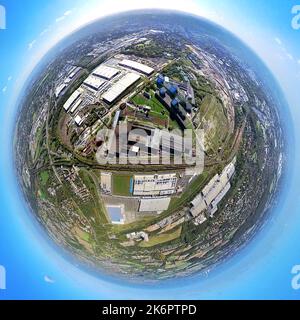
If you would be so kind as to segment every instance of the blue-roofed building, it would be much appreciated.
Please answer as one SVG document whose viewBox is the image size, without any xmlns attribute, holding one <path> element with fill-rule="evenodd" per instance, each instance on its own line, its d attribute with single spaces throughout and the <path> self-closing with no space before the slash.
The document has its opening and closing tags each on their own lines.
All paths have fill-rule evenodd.
<svg viewBox="0 0 300 320">
<path fill-rule="evenodd" d="M 163 76 L 161 75 L 159 75 L 156 80 L 156 83 L 158 87 L 162 87 L 164 85 L 164 81 L 165 81 Z"/>
<path fill-rule="evenodd" d="M 164 87 L 160 89 L 159 92 L 160 96 L 164 98 L 166 95 L 166 90 Z"/>
<path fill-rule="evenodd" d="M 168 94 L 172 97 L 176 97 L 176 96 L 178 92 L 178 88 L 174 85 L 170 85 L 168 88 Z"/>
<path fill-rule="evenodd" d="M 171 102 L 171 107 L 173 108 L 177 108 L 179 103 L 180 102 L 176 99 L 173 99 Z"/>
</svg>

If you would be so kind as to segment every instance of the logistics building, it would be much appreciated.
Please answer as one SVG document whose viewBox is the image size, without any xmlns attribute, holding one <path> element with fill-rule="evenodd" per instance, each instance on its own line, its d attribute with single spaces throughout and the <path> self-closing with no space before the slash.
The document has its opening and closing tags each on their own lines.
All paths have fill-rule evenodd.
<svg viewBox="0 0 300 320">
<path fill-rule="evenodd" d="M 152 74 L 154 71 L 154 69 L 141 63 L 134 61 L 126 59 L 125 59 L 120 62 L 119 61 L 119 65 L 133 70 L 139 72 L 140 72 L 148 76 Z"/>
<path fill-rule="evenodd" d="M 64 105 L 63 108 L 67 111 L 78 101 L 80 97 L 82 92 L 79 89 L 75 91 L 69 98 Z"/>
<path fill-rule="evenodd" d="M 134 180 L 133 193 L 134 196 L 160 196 L 173 194 L 176 192 L 177 178 L 176 173 L 171 174 L 149 175 L 138 175 L 134 176 Z"/>
<path fill-rule="evenodd" d="M 102 96 L 102 98 L 106 103 L 111 104 L 117 100 L 123 93 L 140 79 L 140 76 L 136 74 L 132 73 L 128 73 L 119 80 L 108 89 Z"/>
<path fill-rule="evenodd" d="M 191 203 L 190 213 L 193 217 L 197 217 L 202 214 L 206 209 L 212 218 L 214 214 L 218 209 L 218 205 L 228 192 L 231 187 L 230 181 L 235 171 L 235 158 L 230 164 L 226 166 L 220 175 L 216 174 L 210 181 L 194 199 Z M 205 221 L 203 218 L 201 221 Z"/>
<path fill-rule="evenodd" d="M 102 78 L 106 80 L 110 80 L 114 78 L 119 72 L 119 70 L 105 65 L 100 65 L 94 70 L 92 74 L 98 77 Z"/>
</svg>

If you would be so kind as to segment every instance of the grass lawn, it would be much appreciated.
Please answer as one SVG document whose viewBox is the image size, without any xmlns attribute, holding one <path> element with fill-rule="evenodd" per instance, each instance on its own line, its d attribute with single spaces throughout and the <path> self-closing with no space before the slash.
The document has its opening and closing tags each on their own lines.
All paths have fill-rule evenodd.
<svg viewBox="0 0 300 320">
<path fill-rule="evenodd" d="M 164 106 L 156 99 L 154 92 L 151 92 L 151 99 L 148 99 L 143 96 L 141 95 L 143 94 L 138 94 L 134 97 L 132 99 L 133 102 L 138 105 L 148 106 L 151 107 L 151 111 L 153 112 L 162 114 L 163 111 L 167 116 L 168 112 Z"/>
<path fill-rule="evenodd" d="M 130 181 L 132 176 L 130 175 L 113 175 L 113 191 L 114 195 L 127 196 L 131 195 L 130 194 Z"/>
<path fill-rule="evenodd" d="M 180 227 L 169 233 L 165 233 L 155 236 L 151 237 L 151 235 L 148 242 L 146 242 L 144 241 L 139 244 L 140 247 L 145 247 L 143 248 L 151 247 L 157 245 L 174 240 L 181 236 L 182 226 L 180 226 Z"/>
<path fill-rule="evenodd" d="M 89 233 L 85 232 L 82 232 L 81 237 L 84 241 L 89 242 L 90 238 Z"/>
<path fill-rule="evenodd" d="M 222 104 L 217 100 L 215 96 L 211 95 L 207 95 L 204 99 L 200 108 L 200 111 L 203 116 L 202 119 L 202 126 L 207 128 L 205 132 L 206 147 L 208 151 L 210 150 L 215 153 L 217 152 L 219 147 L 221 147 L 224 143 L 228 134 L 228 127 L 229 129 L 228 121 L 223 108 Z"/>
<path fill-rule="evenodd" d="M 42 171 L 40 174 L 40 179 L 42 186 L 45 186 L 47 183 L 49 179 L 49 172 L 47 171 Z"/>
</svg>

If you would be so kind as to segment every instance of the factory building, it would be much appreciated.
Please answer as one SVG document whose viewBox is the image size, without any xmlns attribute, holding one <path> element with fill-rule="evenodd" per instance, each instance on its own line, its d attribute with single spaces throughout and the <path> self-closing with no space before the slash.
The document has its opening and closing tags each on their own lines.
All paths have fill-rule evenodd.
<svg viewBox="0 0 300 320">
<path fill-rule="evenodd" d="M 205 211 L 207 211 L 212 218 L 216 211 L 217 213 L 218 205 L 221 201 L 227 194 L 231 187 L 230 181 L 235 171 L 235 158 L 230 164 L 225 167 L 220 175 L 216 174 L 210 181 L 202 190 L 200 194 L 197 195 L 191 203 L 190 213 L 193 217 L 197 217 Z M 205 221 L 203 218 L 201 221 Z"/>
<path fill-rule="evenodd" d="M 179 103 L 179 102 L 176 98 L 171 101 L 171 106 L 174 108 L 178 107 Z"/>
<path fill-rule="evenodd" d="M 106 83 L 106 80 L 104 80 L 92 74 L 85 80 L 83 84 L 89 88 L 96 91 L 99 91 L 102 86 Z"/>
<path fill-rule="evenodd" d="M 165 98 L 166 94 L 166 90 L 163 86 L 161 89 L 160 87 L 159 94 L 162 98 Z"/>
<path fill-rule="evenodd" d="M 178 88 L 174 85 L 170 85 L 172 84 L 168 85 L 167 84 L 166 90 L 167 88 L 167 91 L 170 96 L 170 97 L 175 98 L 177 96 L 178 92 Z"/>
<path fill-rule="evenodd" d="M 83 119 L 78 115 L 77 115 L 74 120 L 77 126 L 81 126 L 83 122 Z"/>
<path fill-rule="evenodd" d="M 180 104 L 186 112 L 190 114 L 192 111 L 192 107 L 191 103 L 188 102 L 184 100 L 182 100 L 179 102 Z"/>
<path fill-rule="evenodd" d="M 155 212 L 160 213 L 168 209 L 171 199 L 172 198 L 169 197 L 165 198 L 161 198 L 141 199 L 140 201 L 139 210 L 137 211 L 142 212 Z"/>
<path fill-rule="evenodd" d="M 163 75 L 159 75 L 156 80 L 156 83 L 158 87 L 162 87 L 164 84 L 165 80 Z"/>
<path fill-rule="evenodd" d="M 178 104 L 178 99 L 173 98 L 172 100 L 169 95 L 164 94 L 169 91 L 166 89 L 162 91 L 162 87 L 161 90 L 160 90 L 155 93 L 155 97 L 159 100 L 160 103 L 164 105 L 167 110 L 171 113 L 171 115 L 176 121 L 182 130 L 186 129 L 185 118 L 186 120 L 186 113 L 184 109 Z"/>
<path fill-rule="evenodd" d="M 136 74 L 132 73 L 128 73 L 109 88 L 102 96 L 103 101 L 104 101 L 109 104 L 111 104 L 114 102 L 124 94 L 126 90 L 132 86 L 134 84 L 140 79 L 140 76 Z"/>
<path fill-rule="evenodd" d="M 80 69 L 82 68 L 78 67 L 73 66 L 70 70 L 68 75 L 66 79 L 64 81 L 65 84 L 68 85 L 73 81 L 76 79 L 79 74 L 79 72 L 82 70 Z"/>
<path fill-rule="evenodd" d="M 55 90 L 55 94 L 57 98 L 58 98 L 65 89 L 66 87 L 67 89 L 67 85 L 64 83 L 60 84 Z"/>
<path fill-rule="evenodd" d="M 134 176 L 133 195 L 136 196 L 160 196 L 173 194 L 176 192 L 177 178 L 176 174 L 174 172 L 173 174 L 151 175 L 138 175 Z"/>
<path fill-rule="evenodd" d="M 193 217 L 195 217 L 200 213 L 207 209 L 207 206 L 205 202 L 201 193 L 191 202 L 192 208 L 191 206 L 190 213 L 191 213 Z"/>
<path fill-rule="evenodd" d="M 72 106 L 71 110 L 71 114 L 73 114 L 75 112 L 82 102 L 82 100 L 80 97 Z"/>
<path fill-rule="evenodd" d="M 119 70 L 105 65 L 100 65 L 94 70 L 92 74 L 97 77 L 102 78 L 106 80 L 110 80 L 114 78 L 119 72 Z"/>
<path fill-rule="evenodd" d="M 132 70 L 145 74 L 146 76 L 150 76 L 154 71 L 154 69 L 150 67 L 135 61 L 130 60 L 126 59 L 125 59 L 120 62 L 119 61 L 119 65 Z"/>
<path fill-rule="evenodd" d="M 65 110 L 66 111 L 67 111 L 77 103 L 80 97 L 82 92 L 79 89 L 75 91 L 69 98 L 66 102 L 63 107 Z"/>
<path fill-rule="evenodd" d="M 74 66 L 71 70 L 71 72 L 68 76 L 68 78 L 70 81 L 73 80 L 81 69 L 80 67 L 76 67 Z"/>
</svg>

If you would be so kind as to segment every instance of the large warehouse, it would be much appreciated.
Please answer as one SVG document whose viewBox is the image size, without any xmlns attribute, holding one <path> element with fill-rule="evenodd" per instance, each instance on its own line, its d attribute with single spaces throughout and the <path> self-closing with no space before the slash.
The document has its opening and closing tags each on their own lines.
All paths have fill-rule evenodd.
<svg viewBox="0 0 300 320">
<path fill-rule="evenodd" d="M 84 86 L 85 85 L 90 88 L 96 91 L 98 91 L 106 82 L 106 80 L 104 80 L 94 75 L 90 75 L 84 82 Z"/>
<path fill-rule="evenodd" d="M 81 95 L 82 91 L 78 89 L 78 90 L 75 91 L 69 98 L 66 102 L 63 107 L 67 111 L 76 104 L 76 103 L 79 99 Z"/>
<path fill-rule="evenodd" d="M 177 181 L 177 177 L 175 173 L 171 174 L 155 175 L 138 175 L 134 176 L 134 183 L 133 196 L 161 196 L 165 195 L 174 194 L 175 192 Z"/>
<path fill-rule="evenodd" d="M 98 77 L 102 78 L 106 80 L 110 80 L 114 78 L 119 72 L 119 70 L 105 65 L 100 65 L 94 70 L 92 74 Z"/>
<path fill-rule="evenodd" d="M 127 74 L 109 88 L 102 96 L 102 98 L 106 103 L 111 104 L 120 97 L 123 93 L 140 79 L 140 76 L 136 74 L 132 73 L 127 73 Z"/>
<path fill-rule="evenodd" d="M 190 213 L 195 217 L 205 210 L 208 210 L 211 217 L 218 209 L 218 205 L 228 192 L 231 187 L 230 181 L 235 171 L 235 160 L 225 167 L 221 174 L 222 175 L 217 174 L 211 179 L 209 183 L 205 186 L 200 194 L 191 202 L 191 206 Z"/>
<path fill-rule="evenodd" d="M 152 74 L 154 71 L 154 69 L 150 67 L 135 61 L 130 60 L 126 59 L 124 59 L 118 64 L 121 66 L 131 69 L 135 71 L 140 72 L 148 76 Z"/>
</svg>

